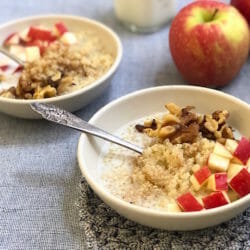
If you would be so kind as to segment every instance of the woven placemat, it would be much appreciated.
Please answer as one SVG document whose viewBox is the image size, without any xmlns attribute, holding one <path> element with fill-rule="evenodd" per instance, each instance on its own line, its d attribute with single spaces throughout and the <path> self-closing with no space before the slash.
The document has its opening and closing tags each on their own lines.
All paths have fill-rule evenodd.
<svg viewBox="0 0 250 250">
<path fill-rule="evenodd" d="M 226 223 L 203 230 L 188 232 L 172 232 L 154 229 L 140 225 L 121 216 L 101 201 L 94 193 L 82 177 L 79 188 L 80 197 L 77 205 L 79 209 L 80 225 L 84 232 L 85 240 L 87 249 L 234 249 L 250 249 L 250 208 L 240 215 Z"/>
</svg>

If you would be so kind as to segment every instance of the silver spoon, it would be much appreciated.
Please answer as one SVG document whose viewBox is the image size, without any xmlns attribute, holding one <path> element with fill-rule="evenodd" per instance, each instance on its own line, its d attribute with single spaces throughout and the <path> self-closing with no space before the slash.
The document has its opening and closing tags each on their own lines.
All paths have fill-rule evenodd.
<svg viewBox="0 0 250 250">
<path fill-rule="evenodd" d="M 119 145 L 126 148 L 134 151 L 142 155 L 143 149 L 114 135 L 111 134 L 83 120 L 69 112 L 60 108 L 56 106 L 42 103 L 32 103 L 30 105 L 33 110 L 39 114 L 45 119 L 80 131 L 84 132 L 88 134 L 93 135 L 108 141 Z"/>
<path fill-rule="evenodd" d="M 1 46 L 0 47 L 0 52 L 11 59 L 17 63 L 22 66 L 24 66 L 24 62 L 16 56 L 12 54 L 4 48 Z"/>
</svg>

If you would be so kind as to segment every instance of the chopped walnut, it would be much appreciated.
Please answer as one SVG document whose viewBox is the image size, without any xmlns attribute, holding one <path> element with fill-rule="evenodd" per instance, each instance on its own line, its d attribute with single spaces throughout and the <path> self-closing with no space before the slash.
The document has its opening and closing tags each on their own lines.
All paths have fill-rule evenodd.
<svg viewBox="0 0 250 250">
<path fill-rule="evenodd" d="M 59 71 L 57 71 L 51 78 L 52 81 L 55 82 L 61 79 L 62 75 L 63 74 Z"/>
<path fill-rule="evenodd" d="M 162 125 L 164 126 L 178 124 L 180 123 L 180 119 L 176 116 L 172 114 L 168 114 L 163 117 Z"/>
<path fill-rule="evenodd" d="M 154 129 L 150 127 L 150 122 L 148 121 L 143 125 L 145 126 L 140 125 L 136 125 L 136 129 L 140 132 L 144 132 L 151 137 L 156 137 L 160 139 L 164 140 L 168 138 L 171 142 L 176 143 L 190 142 L 191 144 L 197 138 L 199 131 L 199 124 L 198 126 L 199 117 L 194 113 L 189 111 L 195 107 L 188 106 L 182 109 L 175 104 L 171 103 L 165 106 L 169 113 L 164 116 L 161 120 L 154 120 L 157 126 Z"/>
<path fill-rule="evenodd" d="M 138 132 L 143 132 L 145 128 L 146 129 L 149 128 L 153 130 L 156 130 L 157 128 L 157 124 L 155 119 L 151 120 L 148 120 L 144 122 L 144 125 L 139 125 L 139 124 L 134 127 L 136 128 Z"/>
<path fill-rule="evenodd" d="M 174 134 L 176 131 L 175 127 L 171 126 L 166 126 L 159 129 L 159 137 L 163 139 L 167 138 Z"/>
<path fill-rule="evenodd" d="M 165 105 L 166 109 L 172 114 L 178 116 L 180 113 L 181 112 L 181 108 L 175 104 L 173 103 L 169 103 Z"/>
<path fill-rule="evenodd" d="M 171 138 L 170 137 L 171 142 L 175 144 L 186 143 L 193 143 L 196 139 L 199 133 L 199 127 L 198 123 L 193 123 L 188 126 L 182 126 L 182 127 L 178 132 L 176 135 Z"/>
<path fill-rule="evenodd" d="M 186 110 L 182 110 L 184 111 L 182 112 L 180 120 L 181 120 L 181 124 L 188 126 L 192 123 L 194 122 L 198 122 L 197 115 L 191 112 L 187 112 Z"/>
<path fill-rule="evenodd" d="M 54 88 L 49 85 L 46 85 L 48 86 L 42 88 L 38 86 L 33 96 L 34 99 L 39 99 L 52 97 L 56 96 L 57 91 L 56 90 L 55 88 Z"/>
<path fill-rule="evenodd" d="M 227 121 L 226 120 L 229 116 L 229 112 L 225 110 L 221 111 L 217 111 L 213 112 L 212 117 L 214 119 L 218 122 L 219 125 L 223 124 Z"/>
<path fill-rule="evenodd" d="M 218 122 L 212 118 L 210 117 L 212 116 L 206 115 L 205 116 L 206 123 L 205 121 L 204 126 L 208 131 L 213 132 L 217 131 L 218 129 Z"/>
<path fill-rule="evenodd" d="M 160 138 L 159 133 L 159 129 L 155 130 L 154 130 L 150 128 L 146 128 L 142 130 L 144 131 L 142 132 L 145 132 L 148 136 L 152 137 L 156 137 Z"/>
<path fill-rule="evenodd" d="M 234 137 L 233 132 L 231 127 L 223 126 L 225 127 L 222 127 L 221 132 L 222 134 L 222 138 L 234 139 Z"/>
<path fill-rule="evenodd" d="M 225 110 L 221 111 L 216 111 L 211 114 L 213 115 L 204 115 L 202 122 L 200 122 L 200 131 L 202 132 L 202 136 L 208 138 L 208 139 L 217 140 L 223 143 L 223 139 L 234 139 L 233 131 L 231 127 L 226 124 L 226 121 L 229 116 L 229 112 Z"/>
<path fill-rule="evenodd" d="M 145 121 L 143 125 L 136 125 L 136 129 L 140 132 L 144 132 L 149 136 L 158 138 L 162 140 L 169 139 L 173 144 L 182 143 L 194 143 L 200 133 L 206 138 L 212 140 L 217 140 L 224 144 L 226 138 L 234 139 L 232 128 L 226 124 L 226 120 L 229 116 L 229 112 L 225 110 L 221 111 L 216 111 L 211 114 L 201 115 L 191 112 L 191 110 L 195 108 L 192 106 L 188 106 L 184 108 L 178 107 L 175 103 L 170 103 L 165 105 L 166 109 L 170 112 L 168 114 L 164 115 L 162 119 L 158 120 L 154 119 Z"/>
</svg>

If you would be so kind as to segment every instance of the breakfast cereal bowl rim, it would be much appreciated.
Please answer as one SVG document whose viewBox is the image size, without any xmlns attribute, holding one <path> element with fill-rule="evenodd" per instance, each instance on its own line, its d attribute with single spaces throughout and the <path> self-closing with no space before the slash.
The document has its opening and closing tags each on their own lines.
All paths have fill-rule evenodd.
<svg viewBox="0 0 250 250">
<path fill-rule="evenodd" d="M 77 156 L 79 165 L 82 173 L 90 187 L 95 191 L 95 193 L 115 204 L 123 208 L 139 213 L 146 215 L 162 217 L 167 218 L 187 218 L 202 217 L 211 215 L 224 213 L 225 211 L 235 209 L 241 205 L 248 203 L 250 204 L 250 194 L 236 201 L 226 205 L 219 207 L 211 209 L 199 211 L 191 212 L 183 212 L 179 213 L 175 212 L 160 211 L 153 209 L 131 204 L 117 197 L 112 194 L 107 190 L 102 188 L 101 184 L 93 179 L 84 166 L 84 161 L 83 146 L 84 142 L 89 137 L 85 134 L 81 134 L 78 144 Z M 170 86 L 164 86 L 148 88 L 140 90 L 134 92 L 117 99 L 111 102 L 105 106 L 95 113 L 89 121 L 90 123 L 95 125 L 95 121 L 101 117 L 106 111 L 119 104 L 131 98 L 135 98 L 138 96 L 143 95 L 147 93 L 156 91 L 161 90 L 173 89 L 177 90 L 191 90 L 205 92 L 216 95 L 229 100 L 235 103 L 238 105 L 242 105 L 247 108 L 250 108 L 250 107 L 246 102 L 242 101 L 235 97 L 228 94 L 223 93 L 219 91 L 206 88 L 202 87 L 193 86 L 177 85 L 172 85 Z"/>
<path fill-rule="evenodd" d="M 65 20 L 72 20 L 96 26 L 108 33 L 112 38 L 117 46 L 117 53 L 115 59 L 114 57 L 114 62 L 110 68 L 99 78 L 87 86 L 73 92 L 54 97 L 43 99 L 34 99 L 30 100 L 22 99 L 13 99 L 0 96 L 0 102 L 25 105 L 37 102 L 42 103 L 52 103 L 64 100 L 70 99 L 83 94 L 89 91 L 105 82 L 117 69 L 121 61 L 123 53 L 123 50 L 121 41 L 117 34 L 110 28 L 104 24 L 98 21 L 85 17 L 63 14 L 48 14 L 44 15 L 34 15 L 23 18 L 16 19 L 5 23 L 0 25 L 0 31 L 5 28 L 9 26 L 15 25 L 24 22 L 30 22 L 32 25 L 32 21 L 36 21 L 41 20 L 41 21 L 51 19 L 60 20 L 64 21 Z"/>
</svg>

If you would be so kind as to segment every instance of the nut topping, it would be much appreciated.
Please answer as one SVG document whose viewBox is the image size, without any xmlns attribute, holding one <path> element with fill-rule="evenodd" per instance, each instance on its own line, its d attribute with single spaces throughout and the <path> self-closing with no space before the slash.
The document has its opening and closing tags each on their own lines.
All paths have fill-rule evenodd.
<svg viewBox="0 0 250 250">
<path fill-rule="evenodd" d="M 178 116 L 181 112 L 181 111 L 180 107 L 173 103 L 169 103 L 165 105 L 165 108 L 172 114 Z"/>
<path fill-rule="evenodd" d="M 209 116 L 207 115 L 205 116 L 206 122 L 205 121 L 204 126 L 208 131 L 213 132 L 217 131 L 218 127 L 218 122 Z"/>
<path fill-rule="evenodd" d="M 200 133 L 202 136 L 211 140 L 217 140 L 224 144 L 226 138 L 234 139 L 232 128 L 226 124 L 226 121 L 229 116 L 229 112 L 225 110 L 221 111 L 216 111 L 211 114 L 201 115 L 191 112 L 191 110 L 195 108 L 193 106 L 189 106 L 182 108 L 173 103 L 165 104 L 166 109 L 170 112 L 163 116 L 163 118 L 158 120 L 154 119 L 150 121 L 145 121 L 143 126 L 139 124 L 135 126 L 138 131 L 146 133 L 149 137 L 155 137 L 161 140 L 169 139 L 173 144 L 182 143 L 194 143 Z"/>
<path fill-rule="evenodd" d="M 176 116 L 172 114 L 168 114 L 164 116 L 163 119 L 163 123 L 162 121 L 163 126 L 170 125 L 178 124 L 180 123 L 180 119 Z"/>
<path fill-rule="evenodd" d="M 199 124 L 198 122 L 200 118 L 194 113 L 190 112 L 194 107 L 190 106 L 183 108 L 178 107 L 176 104 L 170 103 L 165 106 L 169 113 L 164 116 L 161 120 L 155 120 L 156 126 L 154 130 L 151 125 L 148 121 L 144 123 L 144 126 L 140 125 L 136 125 L 136 129 L 140 132 L 144 132 L 151 137 L 155 137 L 164 140 L 168 138 L 171 142 L 176 143 L 180 143 L 187 142 L 192 143 L 197 137 L 199 133 Z"/>
<path fill-rule="evenodd" d="M 225 110 L 221 111 L 217 111 L 213 112 L 212 116 L 218 123 L 220 125 L 225 123 L 227 118 L 229 117 L 229 112 Z"/>
<path fill-rule="evenodd" d="M 164 126 L 166 127 L 162 127 L 159 131 L 159 137 L 163 139 L 167 138 L 174 134 L 176 131 L 175 127 L 171 126 Z"/>
</svg>

